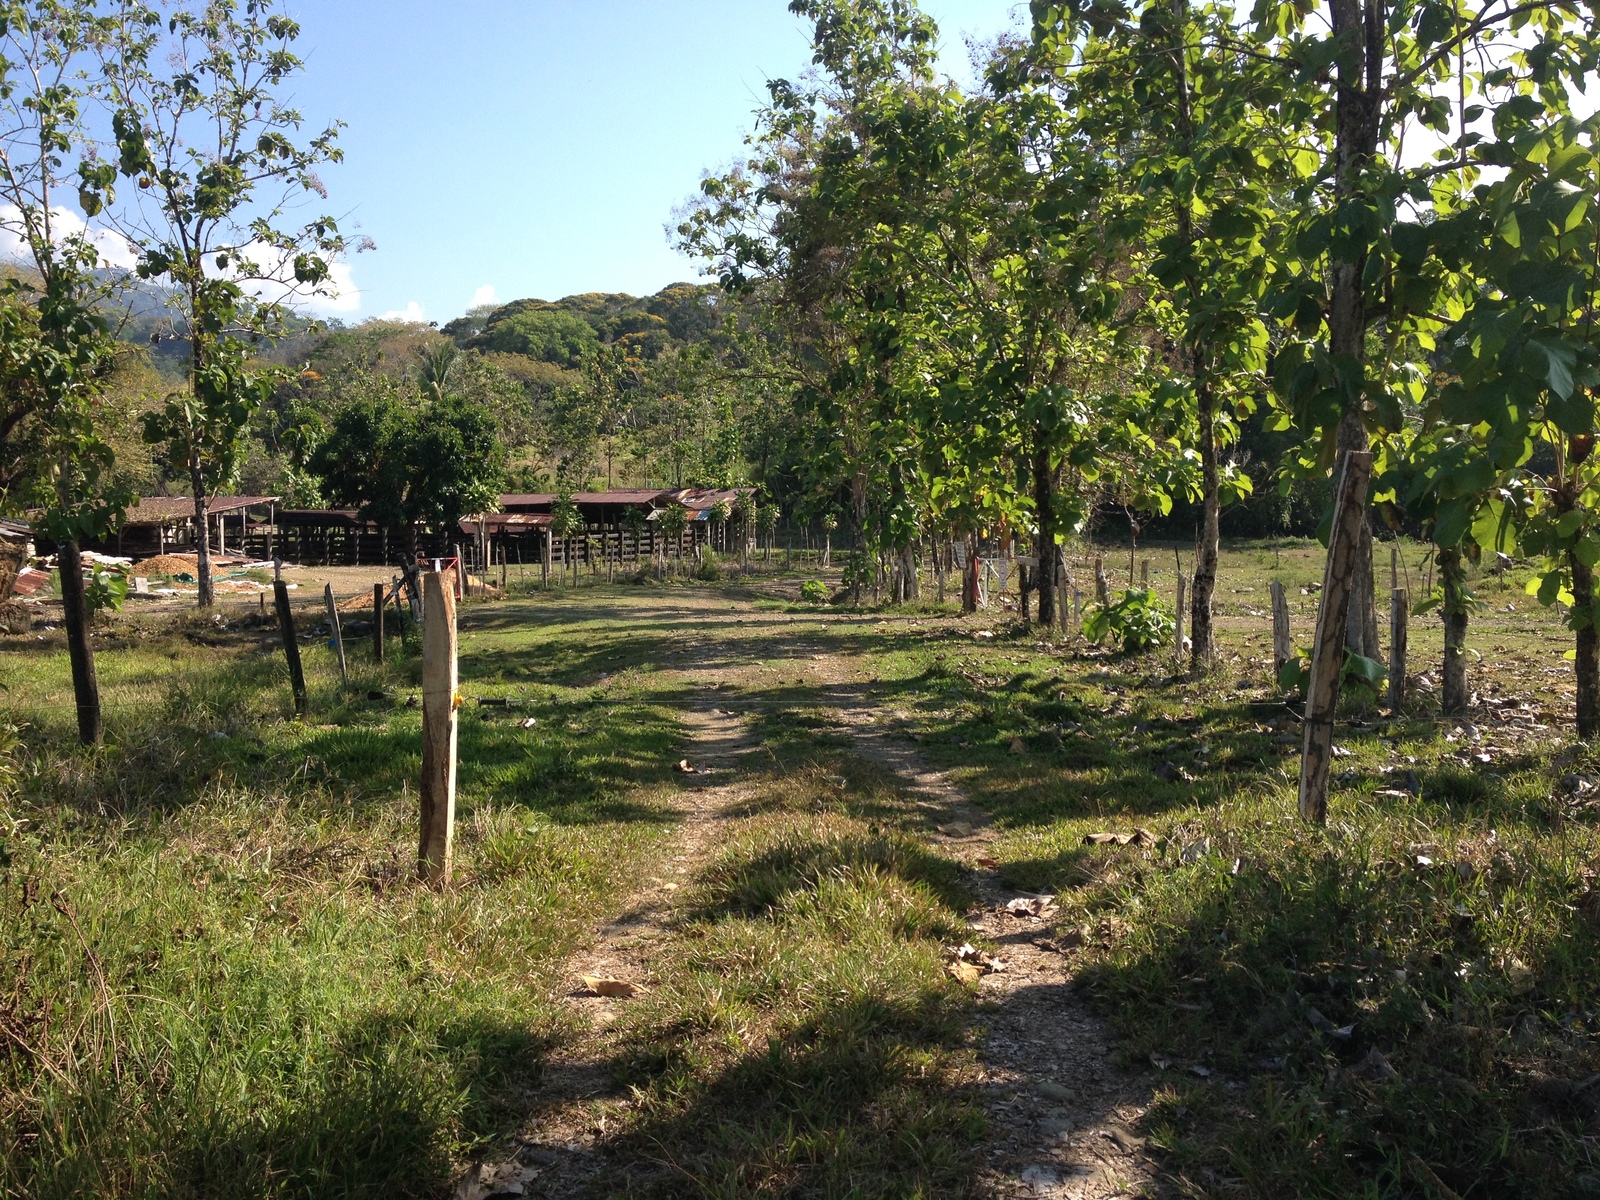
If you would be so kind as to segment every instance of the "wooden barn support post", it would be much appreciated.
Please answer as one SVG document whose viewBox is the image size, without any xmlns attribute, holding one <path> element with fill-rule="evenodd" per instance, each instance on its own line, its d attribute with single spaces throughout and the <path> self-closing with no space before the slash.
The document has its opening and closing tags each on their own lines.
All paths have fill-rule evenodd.
<svg viewBox="0 0 1600 1200">
<path fill-rule="evenodd" d="M 384 627 L 386 606 L 384 586 L 381 582 L 374 584 L 374 645 L 375 661 L 381 665 L 385 660 L 385 631 Z"/>
<path fill-rule="evenodd" d="M 423 752 L 419 852 L 419 877 L 431 885 L 445 885 L 450 881 L 456 782 L 458 680 L 455 583 L 440 572 L 425 575 L 423 682 Z"/>
<path fill-rule="evenodd" d="M 274 584 L 275 607 L 290 675 L 296 715 L 304 715 L 307 708 L 307 693 L 292 609 L 286 584 L 279 578 Z"/>
<path fill-rule="evenodd" d="M 1299 794 L 1301 818 L 1316 824 L 1325 824 L 1335 716 L 1345 662 L 1346 628 L 1354 586 L 1371 574 L 1360 572 L 1358 558 L 1373 458 L 1371 451 L 1347 451 L 1338 484 L 1316 630 L 1304 721 L 1305 736 Z"/>
<path fill-rule="evenodd" d="M 342 634 L 342 626 L 331 583 L 325 584 L 325 603 L 328 614 L 334 647 L 338 657 L 342 681 L 345 687 L 349 687 L 349 675 Z"/>
<path fill-rule="evenodd" d="M 1399 713 L 1404 706 L 1407 663 L 1409 596 L 1408 590 L 1396 587 L 1391 590 L 1391 646 L 1390 651 L 1388 705 L 1392 712 Z"/>
</svg>

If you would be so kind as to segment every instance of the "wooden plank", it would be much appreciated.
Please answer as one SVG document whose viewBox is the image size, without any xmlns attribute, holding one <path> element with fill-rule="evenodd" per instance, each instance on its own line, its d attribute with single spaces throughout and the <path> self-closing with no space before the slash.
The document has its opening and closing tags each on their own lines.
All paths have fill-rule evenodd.
<svg viewBox="0 0 1600 1200">
<path fill-rule="evenodd" d="M 1396 587 L 1391 592 L 1391 640 L 1388 706 L 1392 712 L 1399 713 L 1404 707 L 1407 661 L 1409 601 L 1408 590 Z"/>
<path fill-rule="evenodd" d="M 1304 745 L 1299 794 L 1301 818 L 1317 824 L 1325 824 L 1335 716 L 1345 660 L 1345 635 L 1354 589 L 1371 574 L 1359 572 L 1358 555 L 1373 457 L 1370 451 L 1348 451 L 1339 479 L 1314 643 L 1304 722 Z"/>
<path fill-rule="evenodd" d="M 295 712 L 299 715 L 304 715 L 307 708 L 307 692 L 293 615 L 286 584 L 280 579 L 274 583 L 275 606 L 291 680 Z"/>
<path fill-rule="evenodd" d="M 451 876 L 453 826 L 456 790 L 458 678 L 455 580 L 447 573 L 430 573 L 424 578 L 425 612 L 423 639 L 423 741 L 419 851 L 419 877 L 433 886 L 447 884 Z"/>
<path fill-rule="evenodd" d="M 349 687 L 349 674 L 342 636 L 342 626 L 331 583 L 325 584 L 325 603 L 332 632 L 332 636 L 339 663 L 343 685 Z"/>
<path fill-rule="evenodd" d="M 1285 586 L 1279 581 L 1274 581 L 1271 586 L 1273 631 L 1274 671 L 1274 681 L 1281 673 L 1284 667 L 1294 656 L 1290 623 L 1290 616 Z"/>
<path fill-rule="evenodd" d="M 385 660 L 384 629 L 386 605 L 385 587 L 381 582 L 374 584 L 374 645 L 375 661 L 381 665 Z"/>
</svg>

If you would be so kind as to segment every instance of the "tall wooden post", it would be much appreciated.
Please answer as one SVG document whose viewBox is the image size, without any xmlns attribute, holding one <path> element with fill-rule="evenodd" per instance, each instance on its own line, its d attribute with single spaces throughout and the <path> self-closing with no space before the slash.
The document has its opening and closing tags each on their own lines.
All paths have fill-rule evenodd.
<svg viewBox="0 0 1600 1200">
<path fill-rule="evenodd" d="M 456 785 L 458 663 L 457 659 L 456 604 L 454 581 L 439 572 L 426 575 L 423 659 L 423 739 L 419 857 L 419 875 L 423 881 L 437 886 L 450 882 Z"/>
<path fill-rule="evenodd" d="M 1105 574 L 1103 558 L 1097 556 L 1094 562 L 1096 593 L 1099 604 L 1103 607 L 1109 607 L 1109 582 Z"/>
<path fill-rule="evenodd" d="M 375 661 L 381 665 L 385 660 L 385 588 L 381 582 L 374 584 L 374 643 Z"/>
<path fill-rule="evenodd" d="M 541 565 L 541 582 L 542 590 L 548 591 L 550 584 L 550 572 L 553 538 L 550 531 L 546 530 L 544 534 L 544 547 Z"/>
<path fill-rule="evenodd" d="M 1273 646 L 1274 680 L 1280 675 L 1284 667 L 1294 656 L 1290 625 L 1290 616 L 1285 587 L 1281 581 L 1274 581 L 1271 586 L 1273 631 Z"/>
<path fill-rule="evenodd" d="M 325 600 L 334 646 L 338 657 L 343 685 L 349 687 L 349 676 L 342 635 L 342 625 L 330 581 L 325 586 Z"/>
<path fill-rule="evenodd" d="M 1304 721 L 1305 737 L 1299 795 L 1301 818 L 1317 824 L 1325 824 L 1335 715 L 1345 660 L 1345 635 L 1353 589 L 1362 578 L 1371 578 L 1358 570 L 1357 558 L 1373 458 L 1371 451 L 1347 451 L 1338 484 L 1315 637 Z"/>
<path fill-rule="evenodd" d="M 299 715 L 304 715 L 307 708 L 307 693 L 292 609 L 286 584 L 280 579 L 274 583 L 275 606 L 290 675 L 295 711 Z"/>
<path fill-rule="evenodd" d="M 1174 652 L 1176 658 L 1181 661 L 1183 654 L 1185 612 L 1188 584 L 1188 579 L 1183 573 L 1179 572 L 1177 577 L 1176 594 L 1176 614 Z"/>
<path fill-rule="evenodd" d="M 1408 590 L 1396 587 L 1391 592 L 1391 640 L 1388 706 L 1393 714 L 1399 714 L 1404 707 L 1407 660 L 1409 597 Z"/>
</svg>

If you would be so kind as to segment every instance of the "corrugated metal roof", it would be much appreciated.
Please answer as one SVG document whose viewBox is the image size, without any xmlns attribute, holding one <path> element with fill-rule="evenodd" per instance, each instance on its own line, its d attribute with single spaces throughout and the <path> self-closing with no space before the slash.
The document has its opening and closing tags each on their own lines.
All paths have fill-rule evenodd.
<svg viewBox="0 0 1600 1200">
<path fill-rule="evenodd" d="M 132 526 L 162 524 L 193 518 L 194 499 L 184 496 L 171 497 L 141 497 L 127 511 L 125 525 Z M 231 513 L 276 502 L 278 498 L 269 496 L 212 497 L 207 503 L 207 514 Z"/>
<path fill-rule="evenodd" d="M 497 513 L 478 518 L 463 518 L 459 523 L 462 533 L 475 536 L 480 530 L 480 522 L 491 532 L 519 532 L 549 528 L 553 521 L 553 515 L 548 513 Z"/>
</svg>

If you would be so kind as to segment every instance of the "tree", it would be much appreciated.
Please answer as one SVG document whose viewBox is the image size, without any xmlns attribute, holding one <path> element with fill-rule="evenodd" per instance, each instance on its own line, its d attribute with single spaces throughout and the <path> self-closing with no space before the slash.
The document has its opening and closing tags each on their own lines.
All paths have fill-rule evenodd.
<svg viewBox="0 0 1600 1200">
<path fill-rule="evenodd" d="M 91 217 L 104 210 L 137 250 L 139 277 L 166 285 L 178 337 L 188 344 L 188 384 L 147 421 L 147 438 L 162 446 L 187 480 L 193 499 L 201 608 L 213 603 L 207 501 L 234 480 L 248 423 L 270 389 L 275 374 L 249 365 L 248 347 L 282 328 L 287 298 L 321 289 L 330 278 L 329 261 L 347 247 L 333 219 L 322 215 L 294 229 L 283 224 L 291 208 L 309 194 L 326 195 L 315 168 L 343 157 L 335 144 L 337 124 L 296 145 L 302 117 L 281 95 L 302 65 L 292 48 L 300 27 L 277 10 L 277 0 L 200 0 L 170 10 L 119 0 L 115 36 L 104 40 L 102 68 L 118 155 L 115 162 L 85 165 L 79 199 Z M 131 200 L 118 204 L 114 187 L 119 176 L 139 183 Z"/>
<path fill-rule="evenodd" d="M 91 605 L 83 577 L 80 542 L 106 536 L 119 522 L 131 495 L 110 480 L 113 455 L 101 432 L 100 394 L 115 358 L 115 343 L 100 310 L 109 292 L 94 236 L 61 204 L 61 192 L 70 189 L 68 158 L 78 154 L 81 166 L 92 167 L 82 105 L 86 94 L 79 79 L 84 58 L 108 31 L 89 0 L 24 0 L 0 6 L 0 203 L 0 226 L 20 243 L 28 269 L 8 275 L 0 289 L 0 376 L 4 407 L 0 428 L 0 473 L 7 507 L 41 506 L 38 528 L 56 544 L 80 740 L 87 746 L 100 742 L 103 730 L 97 675 L 89 627 Z"/>
<path fill-rule="evenodd" d="M 591 325 L 576 315 L 556 309 L 544 309 L 517 313 L 502 321 L 489 323 L 482 334 L 473 340 L 473 346 L 492 351 L 519 354 L 570 369 L 580 367 L 585 357 L 600 349 L 600 339 Z"/>
<path fill-rule="evenodd" d="M 552 535 L 562 540 L 564 555 L 571 569 L 575 586 L 578 578 L 577 560 L 572 550 L 571 539 L 584 528 L 582 516 L 570 490 L 563 490 L 552 505 L 550 528 Z"/>
<path fill-rule="evenodd" d="M 363 518 L 405 536 L 409 555 L 416 554 L 418 527 L 454 528 L 462 518 L 494 509 L 503 480 L 505 457 L 492 415 L 484 408 L 456 395 L 421 404 L 403 395 L 394 381 L 378 376 L 365 378 L 362 392 L 348 399 L 334 415 L 328 432 L 308 457 L 305 468 L 320 479 L 324 493 L 333 504 L 357 506 Z"/>
<path fill-rule="evenodd" d="M 639 548 L 649 528 L 648 516 L 644 509 L 637 507 L 630 507 L 621 515 L 621 527 L 632 538 L 634 545 L 634 561 L 637 565 L 639 558 Z"/>
</svg>

